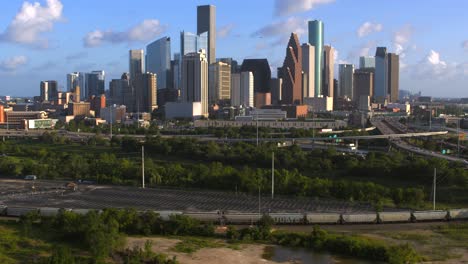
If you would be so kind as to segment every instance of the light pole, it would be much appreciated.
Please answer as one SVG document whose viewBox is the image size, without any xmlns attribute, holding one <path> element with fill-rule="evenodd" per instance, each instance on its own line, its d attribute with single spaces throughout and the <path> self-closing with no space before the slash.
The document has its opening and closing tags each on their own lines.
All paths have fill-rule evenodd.
<svg viewBox="0 0 468 264">
<path fill-rule="evenodd" d="M 460 156 L 460 119 L 458 119 L 457 126 L 457 155 L 459 159 Z"/>
<path fill-rule="evenodd" d="M 142 187 L 144 190 L 145 186 L 145 177 L 144 162 L 144 145 L 142 145 Z"/>
<path fill-rule="evenodd" d="M 434 168 L 434 172 L 433 185 L 433 209 L 435 212 L 436 208 L 436 204 L 435 206 L 436 200 L 436 168 Z"/>
<path fill-rule="evenodd" d="M 256 145 L 258 148 L 259 140 L 259 135 L 258 120 L 258 110 L 257 108 L 255 109 L 256 115 Z"/>
<path fill-rule="evenodd" d="M 271 189 L 272 187 L 271 199 L 274 199 L 274 152 L 272 152 L 272 174 L 271 183 L 272 185 Z"/>
</svg>

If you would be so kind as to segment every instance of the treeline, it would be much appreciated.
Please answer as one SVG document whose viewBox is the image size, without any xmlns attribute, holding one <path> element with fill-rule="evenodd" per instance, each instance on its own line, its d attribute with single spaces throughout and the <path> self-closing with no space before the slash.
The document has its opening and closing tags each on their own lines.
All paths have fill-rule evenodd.
<svg viewBox="0 0 468 264">
<path fill-rule="evenodd" d="M 79 241 L 79 246 L 88 251 L 95 264 L 110 256 L 118 256 L 123 257 L 125 263 L 143 263 L 142 260 L 150 260 L 154 262 L 144 262 L 151 263 L 173 264 L 178 263 L 176 259 L 161 255 L 154 254 L 151 250 L 151 243 L 147 242 L 144 249 L 125 249 L 125 235 L 162 235 L 197 236 L 225 238 L 232 242 L 250 242 L 257 241 L 276 244 L 291 247 L 300 247 L 329 252 L 378 261 L 385 261 L 391 263 L 415 263 L 421 259 L 417 253 L 408 245 L 400 246 L 389 246 L 374 240 L 353 236 L 348 236 L 329 233 L 319 228 L 315 228 L 310 234 L 300 233 L 272 232 L 273 220 L 265 214 L 256 226 L 240 229 L 229 226 L 225 235 L 215 234 L 213 225 L 201 223 L 197 220 L 181 215 L 173 216 L 167 221 L 163 221 L 157 214 L 150 212 L 139 214 L 133 209 L 120 210 L 114 209 L 104 209 L 101 214 L 96 211 L 91 211 L 84 215 L 80 215 L 72 212 L 62 211 L 55 217 L 44 217 L 31 213 L 22 217 L 20 222 L 25 235 L 29 235 L 30 230 L 37 229 L 44 233 L 51 234 L 55 240 L 65 244 Z M 59 247 L 50 257 L 42 259 L 40 263 L 89 263 L 86 258 L 76 258 L 67 247 Z"/>
</svg>

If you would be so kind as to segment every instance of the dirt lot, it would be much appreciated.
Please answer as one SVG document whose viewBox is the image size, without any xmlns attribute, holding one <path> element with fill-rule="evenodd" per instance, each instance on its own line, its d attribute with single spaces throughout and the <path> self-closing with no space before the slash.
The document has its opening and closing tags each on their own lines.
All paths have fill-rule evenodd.
<svg viewBox="0 0 468 264">
<path fill-rule="evenodd" d="M 150 239 L 153 243 L 152 249 L 155 253 L 163 253 L 170 256 L 176 256 L 178 261 L 182 263 L 197 264 L 217 264 L 221 262 L 224 264 L 272 264 L 277 263 L 261 258 L 265 247 L 264 245 L 256 245 L 252 244 L 246 245 L 240 245 L 239 249 L 221 248 L 203 248 L 191 254 L 187 253 L 175 252 L 173 247 L 182 240 L 156 237 L 150 238 L 143 238 L 129 237 L 127 240 L 127 244 L 129 248 L 139 247 L 143 248 L 146 241 Z"/>
</svg>

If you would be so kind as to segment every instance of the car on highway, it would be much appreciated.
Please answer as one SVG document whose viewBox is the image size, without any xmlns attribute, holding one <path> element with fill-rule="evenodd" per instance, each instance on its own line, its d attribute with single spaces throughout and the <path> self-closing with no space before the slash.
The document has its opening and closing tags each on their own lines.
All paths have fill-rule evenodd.
<svg viewBox="0 0 468 264">
<path fill-rule="evenodd" d="M 35 175 L 26 175 L 24 178 L 24 180 L 37 180 L 37 176 Z"/>
</svg>

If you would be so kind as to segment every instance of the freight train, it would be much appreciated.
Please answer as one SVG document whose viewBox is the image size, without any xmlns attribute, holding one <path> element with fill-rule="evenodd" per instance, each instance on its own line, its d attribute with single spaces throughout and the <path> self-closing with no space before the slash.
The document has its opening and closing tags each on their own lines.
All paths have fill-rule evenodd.
<svg viewBox="0 0 468 264">
<path fill-rule="evenodd" d="M 373 213 L 322 213 L 318 212 L 296 213 L 267 213 L 277 224 L 351 224 L 363 224 L 404 223 L 431 221 L 451 221 L 468 220 L 468 209 L 450 209 L 448 210 L 424 211 L 392 211 Z M 237 224 L 242 225 L 253 224 L 259 221 L 263 215 L 258 213 L 245 213 L 226 211 L 198 212 L 182 211 L 168 211 L 154 211 L 164 220 L 169 220 L 170 215 L 184 215 L 205 222 L 224 224 Z M 54 216 L 61 210 L 71 211 L 80 214 L 85 214 L 94 209 L 72 209 L 44 207 L 40 208 L 12 207 L 0 206 L 0 215 L 11 217 L 19 217 L 30 212 L 36 212 L 44 216 Z"/>
</svg>

